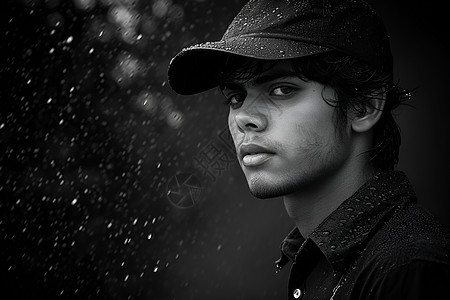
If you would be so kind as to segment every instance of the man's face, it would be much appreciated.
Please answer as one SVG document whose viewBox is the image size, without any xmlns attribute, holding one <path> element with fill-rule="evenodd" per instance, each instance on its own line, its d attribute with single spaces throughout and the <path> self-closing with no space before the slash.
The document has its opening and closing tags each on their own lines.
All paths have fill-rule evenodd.
<svg viewBox="0 0 450 300">
<path fill-rule="evenodd" d="M 267 71 L 247 82 L 231 82 L 226 84 L 223 93 L 230 103 L 230 109 L 228 121 L 230 131 L 235 145 L 239 163 L 245 175 L 252 194 L 260 198 L 276 197 L 289 194 L 322 182 L 342 167 L 349 156 L 350 148 L 350 125 L 336 126 L 334 120 L 336 109 L 326 103 L 324 99 L 336 99 L 332 89 L 314 81 L 305 82 L 296 76 L 289 61 L 281 61 Z"/>
</svg>

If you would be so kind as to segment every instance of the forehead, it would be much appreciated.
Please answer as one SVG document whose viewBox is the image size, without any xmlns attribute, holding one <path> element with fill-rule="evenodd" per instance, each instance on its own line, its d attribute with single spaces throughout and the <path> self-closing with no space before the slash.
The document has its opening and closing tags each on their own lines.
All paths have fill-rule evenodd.
<svg viewBox="0 0 450 300">
<path fill-rule="evenodd" d="M 221 87 L 225 88 L 229 86 L 246 84 L 252 86 L 258 85 L 282 77 L 298 77 L 298 74 L 296 73 L 290 60 L 266 61 L 259 60 L 248 64 L 244 64 L 240 67 L 233 70 L 221 80 Z"/>
<path fill-rule="evenodd" d="M 278 61 L 271 65 L 269 63 L 265 62 L 262 66 L 267 66 L 258 76 L 287 76 L 294 75 L 296 74 L 293 67 L 292 62 L 289 60 L 280 60 L 282 61 Z"/>
</svg>

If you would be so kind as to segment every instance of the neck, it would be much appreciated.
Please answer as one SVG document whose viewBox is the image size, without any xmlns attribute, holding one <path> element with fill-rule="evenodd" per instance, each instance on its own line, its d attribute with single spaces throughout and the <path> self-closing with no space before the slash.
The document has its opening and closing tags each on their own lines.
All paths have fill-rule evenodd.
<svg viewBox="0 0 450 300">
<path fill-rule="evenodd" d="M 355 162 L 341 169 L 325 179 L 319 179 L 320 183 L 316 184 L 311 184 L 294 193 L 284 196 L 284 202 L 287 213 L 292 218 L 303 237 L 307 238 L 318 225 L 326 218 L 343 202 L 353 194 L 370 178 L 375 174 L 375 169 L 368 167 L 367 161 Z"/>
</svg>

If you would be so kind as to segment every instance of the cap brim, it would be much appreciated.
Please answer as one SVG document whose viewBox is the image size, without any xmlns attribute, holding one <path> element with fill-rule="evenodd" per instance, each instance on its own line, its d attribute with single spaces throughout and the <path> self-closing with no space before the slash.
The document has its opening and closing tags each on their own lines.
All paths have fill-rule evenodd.
<svg viewBox="0 0 450 300">
<path fill-rule="evenodd" d="M 173 58 L 169 64 L 168 73 L 169 83 L 174 91 L 183 95 L 190 95 L 202 92 L 218 86 L 218 75 L 228 55 L 231 54 L 264 60 L 276 60 L 296 58 L 327 52 L 333 49 L 326 47 L 292 39 L 268 37 L 242 36 L 223 41 L 211 42 L 200 44 L 184 49 Z"/>
</svg>

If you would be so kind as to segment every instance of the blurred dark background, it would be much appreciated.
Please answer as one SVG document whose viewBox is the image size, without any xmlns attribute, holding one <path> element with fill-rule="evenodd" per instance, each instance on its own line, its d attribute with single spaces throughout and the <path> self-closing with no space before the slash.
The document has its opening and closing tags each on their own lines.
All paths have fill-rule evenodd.
<svg viewBox="0 0 450 300">
<path fill-rule="evenodd" d="M 281 199 L 258 200 L 249 195 L 245 181 L 229 147 L 226 131 L 227 110 L 217 92 L 213 90 L 201 95 L 182 97 L 173 93 L 167 83 L 166 73 L 169 60 L 182 48 L 202 41 L 219 39 L 245 1 L 193 0 L 8 0 L 3 5 L 1 22 L 0 159 L 0 299 L 284 299 L 289 269 L 275 275 L 273 262 L 279 257 L 279 243 L 294 225 L 285 213 Z M 390 34 L 397 78 L 404 88 L 415 89 L 411 107 L 400 107 L 397 118 L 403 135 L 399 168 L 406 172 L 415 187 L 421 203 L 449 226 L 450 207 L 448 186 L 448 127 L 446 114 L 449 110 L 449 34 L 444 30 L 445 9 L 435 1 L 377 1 L 372 3 L 385 21 Z"/>
</svg>

